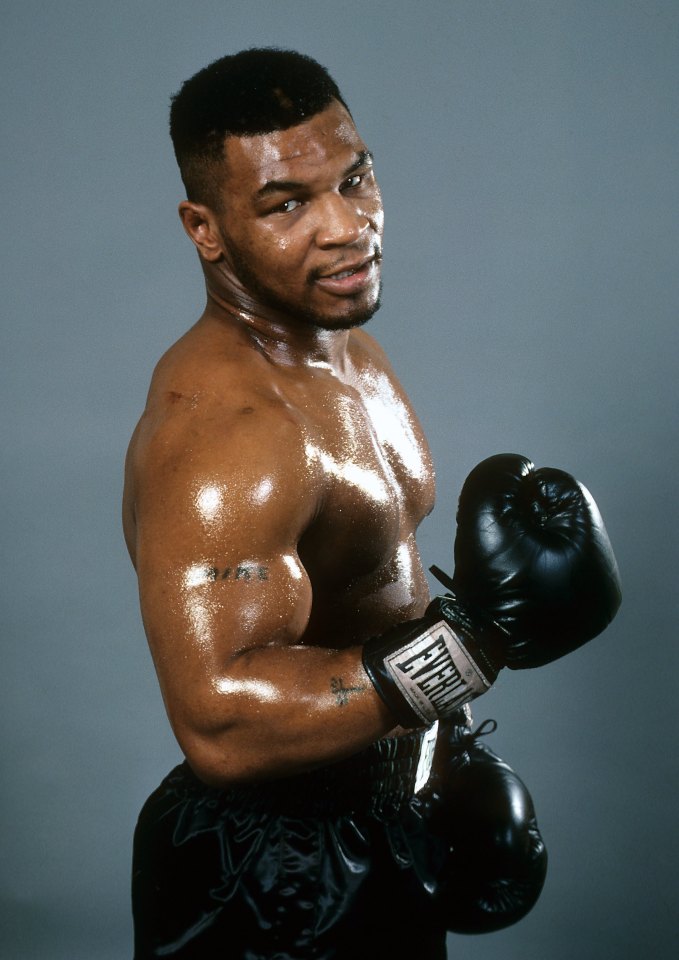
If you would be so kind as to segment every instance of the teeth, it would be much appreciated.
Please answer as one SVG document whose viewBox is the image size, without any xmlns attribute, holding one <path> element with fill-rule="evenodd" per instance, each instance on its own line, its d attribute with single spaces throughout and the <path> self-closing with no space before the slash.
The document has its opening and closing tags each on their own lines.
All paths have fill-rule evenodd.
<svg viewBox="0 0 679 960">
<path fill-rule="evenodd" d="M 343 279 L 352 276 L 357 273 L 360 268 L 352 268 L 354 269 L 347 270 L 333 275 L 333 279 Z"/>
</svg>

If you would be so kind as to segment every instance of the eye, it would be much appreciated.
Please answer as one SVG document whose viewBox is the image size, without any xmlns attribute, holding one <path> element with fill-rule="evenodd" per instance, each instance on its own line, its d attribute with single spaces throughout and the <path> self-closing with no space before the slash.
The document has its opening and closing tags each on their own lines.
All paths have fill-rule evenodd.
<svg viewBox="0 0 679 960">
<path fill-rule="evenodd" d="M 355 174 L 343 182 L 342 189 L 344 190 L 348 189 L 352 189 L 360 186 L 364 179 L 364 174 Z"/>
<path fill-rule="evenodd" d="M 302 201 L 295 199 L 288 199 L 274 208 L 273 213 L 290 213 L 297 209 L 301 206 Z"/>
</svg>

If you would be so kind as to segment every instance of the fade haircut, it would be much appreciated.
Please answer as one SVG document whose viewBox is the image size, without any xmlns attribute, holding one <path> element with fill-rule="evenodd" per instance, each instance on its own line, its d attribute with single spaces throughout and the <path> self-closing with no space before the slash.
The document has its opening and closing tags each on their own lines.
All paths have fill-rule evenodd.
<svg viewBox="0 0 679 960">
<path fill-rule="evenodd" d="M 249 49 L 216 60 L 185 81 L 171 101 L 170 133 L 178 166 L 189 200 L 219 209 L 219 186 L 223 173 L 225 137 L 259 135 L 290 128 L 319 113 L 335 99 L 348 109 L 335 82 L 324 67 L 311 58 L 295 51 L 270 47 Z"/>
</svg>

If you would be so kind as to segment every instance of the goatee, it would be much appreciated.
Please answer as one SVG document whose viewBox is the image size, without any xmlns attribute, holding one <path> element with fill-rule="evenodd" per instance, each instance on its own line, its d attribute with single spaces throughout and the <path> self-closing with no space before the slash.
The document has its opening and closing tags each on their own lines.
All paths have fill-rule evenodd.
<svg viewBox="0 0 679 960">
<path fill-rule="evenodd" d="M 361 326 L 368 322 L 381 306 L 382 281 L 380 278 L 375 299 L 366 304 L 357 304 L 356 309 L 339 318 L 310 308 L 281 296 L 269 287 L 250 267 L 247 261 L 238 251 L 231 249 L 230 253 L 233 271 L 246 291 L 264 307 L 286 314 L 293 320 L 324 330 L 346 330 Z M 376 252 L 375 264 L 381 263 L 381 252 Z"/>
</svg>

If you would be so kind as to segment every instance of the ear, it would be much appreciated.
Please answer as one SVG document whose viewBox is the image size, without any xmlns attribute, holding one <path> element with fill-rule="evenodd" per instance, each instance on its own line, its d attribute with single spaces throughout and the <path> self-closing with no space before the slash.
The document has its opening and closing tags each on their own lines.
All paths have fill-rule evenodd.
<svg viewBox="0 0 679 960">
<path fill-rule="evenodd" d="M 213 211 L 207 206 L 186 200 L 179 203 L 178 212 L 185 231 L 196 247 L 202 259 L 209 262 L 215 262 L 221 259 L 223 252 L 221 237 Z"/>
</svg>

